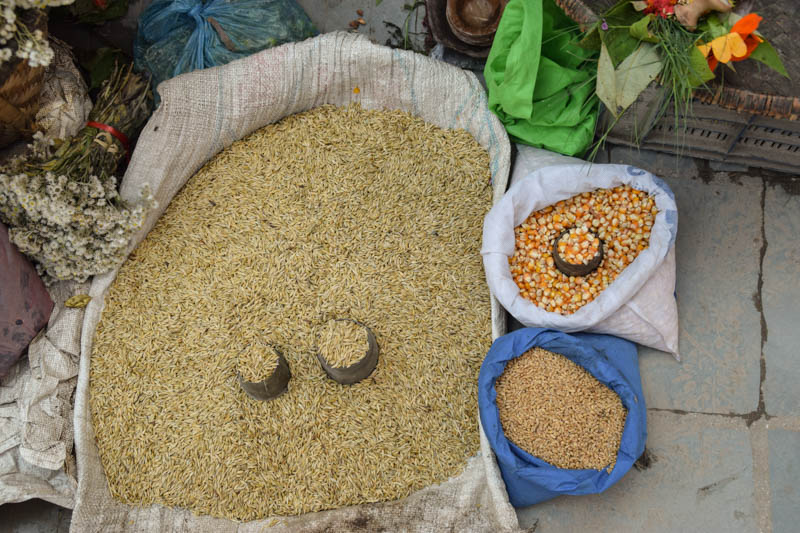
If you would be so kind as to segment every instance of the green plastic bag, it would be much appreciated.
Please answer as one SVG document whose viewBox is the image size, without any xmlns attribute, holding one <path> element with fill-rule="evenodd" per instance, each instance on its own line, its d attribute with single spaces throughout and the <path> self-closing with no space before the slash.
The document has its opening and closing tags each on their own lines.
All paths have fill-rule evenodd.
<svg viewBox="0 0 800 533">
<path fill-rule="evenodd" d="M 510 0 L 504 11 L 484 71 L 488 89 L 489 106 L 505 126 L 510 137 L 517 142 L 547 149 L 567 155 L 580 155 L 586 151 L 593 139 L 598 110 L 598 102 L 595 95 L 596 63 L 587 61 L 594 53 L 576 46 L 577 27 L 552 0 Z"/>
</svg>

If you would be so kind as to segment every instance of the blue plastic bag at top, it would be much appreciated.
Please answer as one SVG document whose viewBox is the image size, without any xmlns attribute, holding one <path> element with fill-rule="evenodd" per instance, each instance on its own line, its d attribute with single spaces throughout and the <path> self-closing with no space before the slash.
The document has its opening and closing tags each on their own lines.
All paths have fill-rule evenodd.
<svg viewBox="0 0 800 533">
<path fill-rule="evenodd" d="M 243 58 L 261 50 L 291 41 L 299 41 L 317 34 L 317 30 L 301 7 L 293 0 L 155 0 L 140 16 L 134 51 L 135 68 L 152 74 L 153 88 L 165 80 L 186 72 L 225 64 L 236 59 Z"/>
<path fill-rule="evenodd" d="M 512 506 L 521 507 L 539 503 L 563 494 L 578 495 L 602 492 L 622 478 L 644 451 L 646 436 L 646 411 L 638 365 L 637 349 L 633 343 L 613 336 L 581 333 L 567 334 L 550 329 L 526 328 L 517 330 L 495 340 L 480 369 L 478 396 L 481 423 L 496 457 Z M 609 474 L 606 470 L 572 469 L 558 468 L 524 451 L 505 437 L 500 423 L 496 400 L 495 381 L 503 372 L 508 361 L 521 355 L 533 347 L 538 347 L 563 355 L 584 368 L 597 379 L 615 391 L 628 411 L 615 467 Z"/>
</svg>

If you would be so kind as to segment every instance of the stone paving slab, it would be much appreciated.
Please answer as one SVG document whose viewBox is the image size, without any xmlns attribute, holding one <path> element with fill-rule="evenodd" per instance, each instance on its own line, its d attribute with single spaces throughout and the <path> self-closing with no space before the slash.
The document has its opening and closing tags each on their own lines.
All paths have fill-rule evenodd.
<svg viewBox="0 0 800 533">
<path fill-rule="evenodd" d="M 622 146 L 613 146 L 608 150 L 602 150 L 598 152 L 597 162 L 602 163 L 608 162 L 632 165 L 646 170 L 662 178 L 672 176 L 684 180 L 699 177 L 699 160 L 687 157 L 677 157 L 671 154 Z"/>
<path fill-rule="evenodd" d="M 763 264 L 762 302 L 767 328 L 767 340 L 764 347 L 766 365 L 765 394 L 766 412 L 771 415 L 800 416 L 800 316 L 800 225 L 800 196 L 790 196 L 780 186 L 768 187 L 765 205 L 765 231 L 767 246 Z"/>
<path fill-rule="evenodd" d="M 794 533 L 800 530 L 800 432 L 789 431 L 777 429 L 768 431 L 769 461 L 769 467 L 771 484 L 772 528 L 773 533 Z"/>
<path fill-rule="evenodd" d="M 753 465 L 749 432 L 743 420 L 704 415 L 682 415 L 650 411 L 648 415 L 648 448 L 655 458 L 650 467 L 642 471 L 632 470 L 617 484 L 602 494 L 586 496 L 563 496 L 541 504 L 518 510 L 521 527 L 536 527 L 536 533 L 549 533 L 595 531 L 621 533 L 672 533 L 680 531 L 736 533 L 758 531 L 753 488 Z"/>
<path fill-rule="evenodd" d="M 754 299 L 757 289 L 760 257 L 762 212 L 761 208 L 762 180 L 749 179 L 736 183 L 721 173 L 707 183 L 699 179 L 665 178 L 675 193 L 679 211 L 679 229 L 677 243 L 677 293 L 679 312 L 681 365 L 661 352 L 640 347 L 640 364 L 647 407 L 711 413 L 747 413 L 755 410 L 758 404 L 760 380 L 761 318 Z"/>
<path fill-rule="evenodd" d="M 408 12 L 402 7 L 410 2 L 384 1 L 377 5 L 374 0 L 297 0 L 298 4 L 303 8 L 320 32 L 345 31 L 351 31 L 350 22 L 357 19 L 362 18 L 366 24 L 359 27 L 359 32 L 378 44 L 384 45 L 391 37 L 388 27 L 384 24 L 385 20 L 402 28 Z M 419 25 L 415 30 L 414 26 L 417 16 L 412 16 L 409 22 L 409 31 L 422 31 L 421 22 L 424 15 L 424 9 L 418 9 Z M 410 35 L 414 42 L 418 43 L 420 38 Z M 363 16 L 358 15 L 356 10 L 362 10 Z"/>
<path fill-rule="evenodd" d="M 71 511 L 54 505 L 42 500 L 35 499 L 15 504 L 8 504 L 0 506 L 0 530 L 4 533 L 68 533 L 70 526 Z"/>
</svg>

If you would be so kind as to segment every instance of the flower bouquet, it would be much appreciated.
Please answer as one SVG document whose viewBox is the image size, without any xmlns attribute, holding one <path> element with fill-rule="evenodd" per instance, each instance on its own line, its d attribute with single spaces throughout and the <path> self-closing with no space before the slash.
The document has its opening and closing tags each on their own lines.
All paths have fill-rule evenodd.
<svg viewBox="0 0 800 533">
<path fill-rule="evenodd" d="M 760 62 L 784 76 L 788 75 L 776 51 L 757 29 L 762 18 L 753 12 L 744 16 L 732 12 L 733 5 L 727 0 L 622 0 L 605 12 L 593 26 L 589 28 L 581 42 L 581 46 L 599 51 L 596 93 L 608 110 L 617 120 L 652 82 L 656 82 L 662 91 L 658 117 L 674 104 L 676 116 L 690 112 L 692 98 L 696 90 L 711 90 L 708 84 L 712 79 L 723 82 L 724 72 L 720 72 L 722 67 L 734 70 L 734 62 L 750 59 Z"/>
<path fill-rule="evenodd" d="M 136 134 L 150 113 L 152 98 L 148 82 L 132 72 L 130 67 L 118 67 L 103 85 L 85 127 L 74 137 L 56 146 L 39 132 L 34 137 L 32 151 L 0 166 L 0 219 L 9 226 L 10 239 L 24 253 L 36 262 L 38 271 L 46 283 L 70 279 L 84 281 L 90 276 L 112 270 L 124 260 L 126 248 L 133 233 L 140 228 L 147 213 L 155 204 L 152 194 L 145 187 L 138 202 L 123 201 L 118 192 L 116 174 L 122 158 L 127 157 L 129 138 Z"/>
</svg>

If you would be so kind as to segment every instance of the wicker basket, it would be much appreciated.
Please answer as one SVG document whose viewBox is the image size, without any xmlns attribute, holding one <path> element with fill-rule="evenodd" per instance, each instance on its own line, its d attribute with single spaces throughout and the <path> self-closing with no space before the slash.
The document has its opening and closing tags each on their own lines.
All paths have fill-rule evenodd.
<svg viewBox="0 0 800 533">
<path fill-rule="evenodd" d="M 4 80 L 0 89 L 0 149 L 22 136 L 32 132 L 34 122 L 34 118 L 39 107 L 39 94 L 44 78 L 45 67 L 30 68 L 25 60 L 16 59 L 8 62 L 0 68 L 0 80 Z M 47 26 L 47 19 L 43 10 L 27 10 L 18 15 L 18 23 L 24 24 L 32 31 L 38 29 L 46 34 Z"/>
<path fill-rule="evenodd" d="M 725 84 L 713 86 L 711 91 L 696 91 L 691 113 L 685 116 L 670 109 L 660 121 L 653 121 L 650 112 L 656 105 L 657 92 L 654 88 L 644 92 L 630 110 L 626 112 L 606 137 L 609 142 L 701 158 L 800 174 L 800 98 L 792 95 L 768 94 L 738 87 L 743 82 L 726 80 Z M 597 14 L 616 3 L 612 0 L 554 0 L 566 13 L 584 29 L 597 22 Z M 777 10 L 771 17 L 784 23 L 776 3 L 760 5 L 758 10 Z M 795 64 L 786 65 L 792 75 Z M 786 92 L 794 92 L 794 87 L 787 87 Z M 788 35 L 792 31 L 781 27 Z M 787 5 L 786 9 L 796 9 Z M 792 42 L 791 37 L 784 42 Z"/>
</svg>

